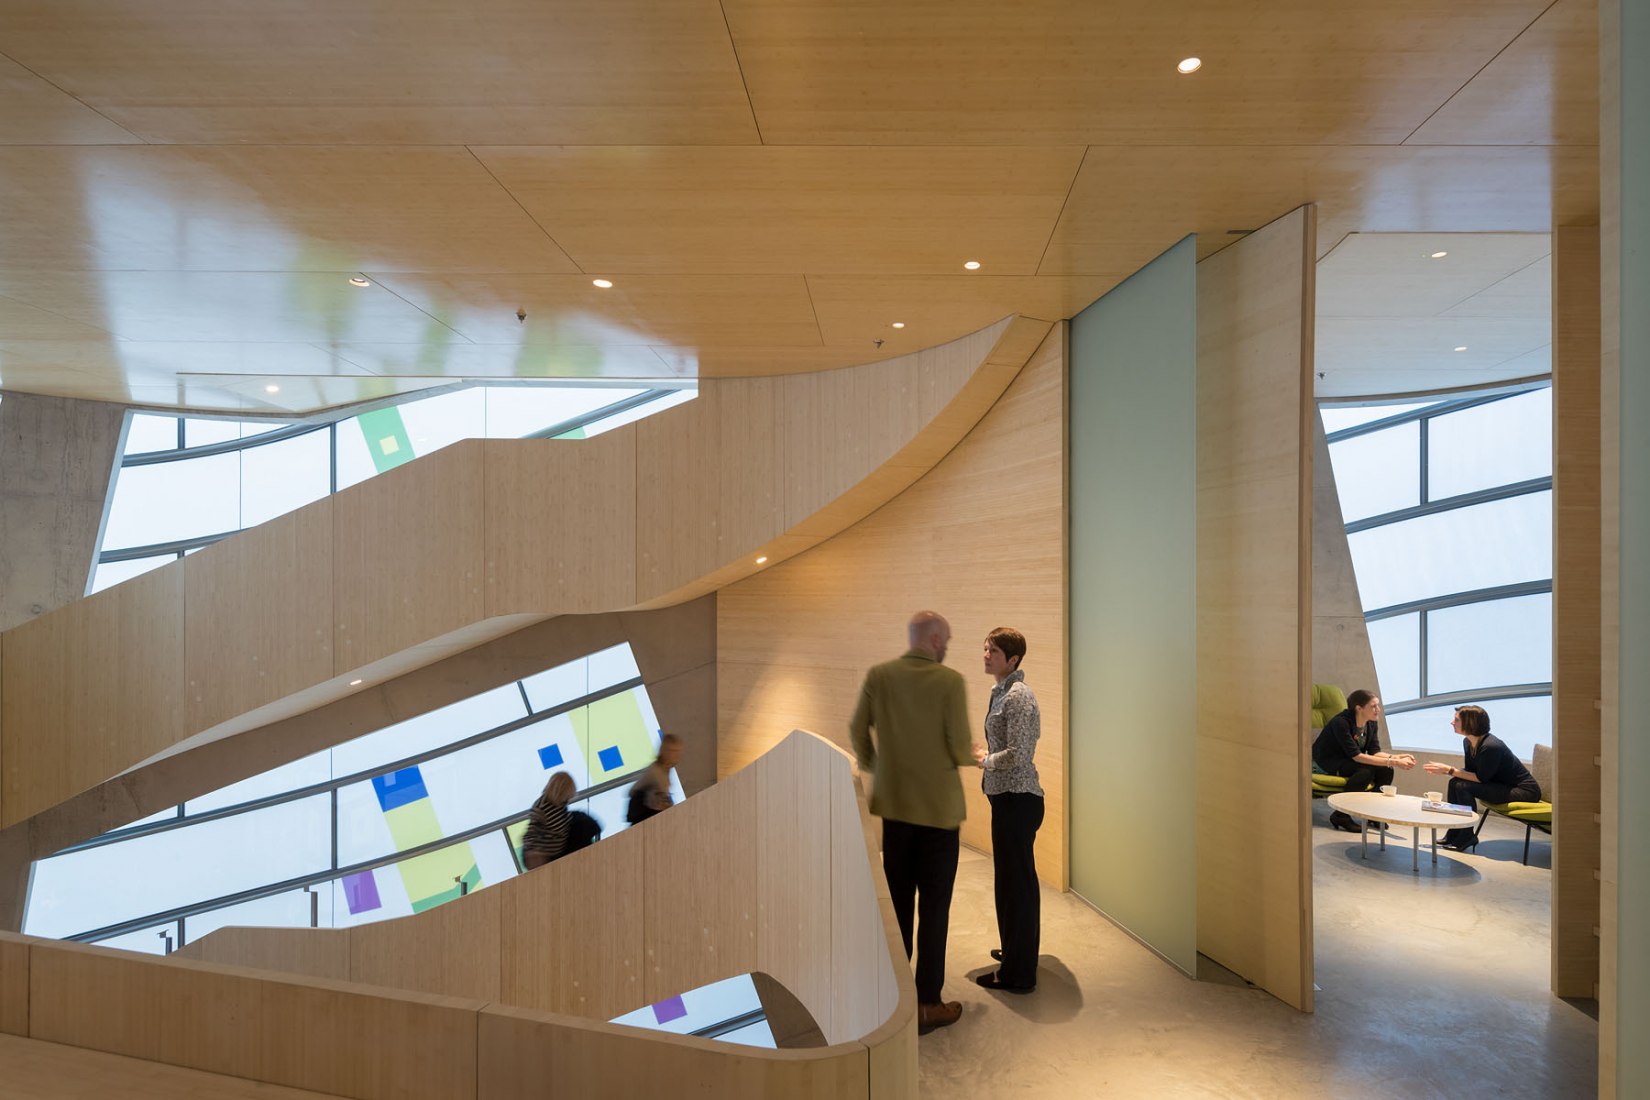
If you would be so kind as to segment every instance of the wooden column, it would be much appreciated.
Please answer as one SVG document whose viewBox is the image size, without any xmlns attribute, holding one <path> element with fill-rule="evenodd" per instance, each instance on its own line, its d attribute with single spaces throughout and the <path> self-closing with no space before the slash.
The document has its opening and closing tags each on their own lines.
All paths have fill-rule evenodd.
<svg viewBox="0 0 1650 1100">
<path fill-rule="evenodd" d="M 1596 226 L 1560 228 L 1554 232 L 1553 451 L 1553 691 L 1554 791 L 1544 792 L 1554 805 L 1552 920 L 1552 990 L 1561 997 L 1597 997 L 1599 898 L 1598 891 L 1600 786 L 1600 633 L 1599 602 L 1600 557 L 1599 350 L 1599 234 Z"/>
</svg>

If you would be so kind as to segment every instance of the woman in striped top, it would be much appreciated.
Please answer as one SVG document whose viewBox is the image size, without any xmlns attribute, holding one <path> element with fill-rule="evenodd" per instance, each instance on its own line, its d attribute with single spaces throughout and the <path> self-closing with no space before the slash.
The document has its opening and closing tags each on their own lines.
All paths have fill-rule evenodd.
<svg viewBox="0 0 1650 1100">
<path fill-rule="evenodd" d="M 528 827 L 523 842 L 523 862 L 526 870 L 531 870 L 557 859 L 566 852 L 569 829 L 568 803 L 576 792 L 575 782 L 567 772 L 557 772 L 550 778 L 539 798 L 531 808 Z"/>
</svg>

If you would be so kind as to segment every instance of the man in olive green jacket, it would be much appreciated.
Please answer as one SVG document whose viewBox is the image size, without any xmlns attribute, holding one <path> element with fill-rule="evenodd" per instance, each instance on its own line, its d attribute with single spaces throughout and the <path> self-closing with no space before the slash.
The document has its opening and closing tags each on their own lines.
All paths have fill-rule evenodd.
<svg viewBox="0 0 1650 1100">
<path fill-rule="evenodd" d="M 966 813 L 958 767 L 974 766 L 963 676 L 942 664 L 951 634 L 947 621 L 937 613 L 924 610 L 911 619 L 908 629 L 910 649 L 900 658 L 874 666 L 867 674 L 849 730 L 860 769 L 874 777 L 870 811 L 883 819 L 883 865 L 908 957 L 912 956 L 914 918 L 921 918 L 916 937 L 916 982 L 921 1033 L 954 1022 L 961 1014 L 961 1003 L 941 1001 L 950 906 L 958 861 L 960 825 Z"/>
</svg>

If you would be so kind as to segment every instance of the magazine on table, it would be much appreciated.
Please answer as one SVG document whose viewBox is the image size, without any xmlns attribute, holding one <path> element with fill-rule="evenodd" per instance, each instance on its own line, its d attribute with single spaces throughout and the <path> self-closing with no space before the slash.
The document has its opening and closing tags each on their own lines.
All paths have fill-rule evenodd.
<svg viewBox="0 0 1650 1100">
<path fill-rule="evenodd" d="M 1469 817 L 1476 816 L 1476 810 L 1470 806 L 1445 802 L 1422 799 L 1422 809 L 1426 811 L 1443 813 Z"/>
</svg>

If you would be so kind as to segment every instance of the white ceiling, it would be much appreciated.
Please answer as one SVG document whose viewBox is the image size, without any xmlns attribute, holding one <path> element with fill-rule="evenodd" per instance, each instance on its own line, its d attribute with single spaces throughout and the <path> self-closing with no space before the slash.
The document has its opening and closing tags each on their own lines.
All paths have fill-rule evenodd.
<svg viewBox="0 0 1650 1100">
<path fill-rule="evenodd" d="M 1547 233 L 1465 234 L 1354 233 L 1318 262 L 1316 337 L 1317 394 L 1321 398 L 1416 392 L 1494 383 L 1544 374 L 1551 371 L 1551 242 Z"/>
</svg>

